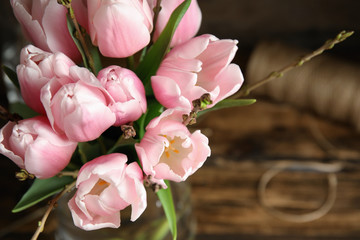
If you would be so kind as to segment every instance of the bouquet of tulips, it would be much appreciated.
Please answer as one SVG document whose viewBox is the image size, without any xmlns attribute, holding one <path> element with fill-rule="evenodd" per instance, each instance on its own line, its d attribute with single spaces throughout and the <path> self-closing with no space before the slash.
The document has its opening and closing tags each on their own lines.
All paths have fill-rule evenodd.
<svg viewBox="0 0 360 240">
<path fill-rule="evenodd" d="M 75 225 L 88 231 L 107 227 L 116 228 L 120 227 L 120 211 L 131 205 L 131 220 L 134 221 L 141 216 L 147 205 L 145 186 L 152 187 L 157 194 L 164 208 L 172 234 L 176 239 L 176 217 L 168 181 L 183 182 L 202 166 L 210 154 L 209 139 L 198 130 L 190 132 L 187 126 L 196 123 L 196 117 L 214 109 L 251 104 L 254 100 L 225 99 L 239 90 L 243 82 L 243 76 L 238 65 L 231 63 L 237 50 L 237 40 L 221 40 L 212 35 L 207 34 L 195 37 L 201 22 L 201 12 L 196 0 L 22 0 L 10 0 L 14 13 L 30 43 L 21 50 L 20 63 L 14 71 L 4 66 L 5 72 L 21 92 L 22 98 L 29 109 L 17 114 L 7 113 L 9 121 L 0 131 L 0 152 L 20 167 L 17 177 L 21 180 L 35 178 L 34 183 L 12 211 L 17 212 L 27 208 L 50 196 L 76 188 L 76 192 L 68 203 Z"/>
</svg>

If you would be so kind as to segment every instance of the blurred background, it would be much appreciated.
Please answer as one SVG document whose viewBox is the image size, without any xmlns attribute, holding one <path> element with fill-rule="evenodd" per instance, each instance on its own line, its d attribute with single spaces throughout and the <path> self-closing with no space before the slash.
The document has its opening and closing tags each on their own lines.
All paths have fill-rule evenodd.
<svg viewBox="0 0 360 240">
<path fill-rule="evenodd" d="M 241 68 L 245 78 L 245 85 L 256 82 L 318 48 L 327 40 L 334 38 L 341 30 L 355 30 L 353 36 L 301 67 L 293 70 L 280 79 L 276 79 L 253 92 L 245 98 L 254 98 L 258 101 L 251 106 L 215 111 L 202 118 L 195 127 L 199 128 L 209 137 L 213 155 L 198 172 L 189 178 L 192 188 L 193 212 L 197 220 L 197 234 L 195 239 L 222 239 L 263 239 L 338 239 L 343 240 L 360 239 L 360 171 L 359 166 L 360 162 L 360 34 L 360 2 L 356 0 L 257 0 L 253 1 L 239 0 L 198 0 L 203 13 L 203 22 L 199 34 L 210 33 L 221 39 L 238 39 L 238 51 L 234 60 Z M 0 200 L 1 215 L 0 220 L 0 239 L 29 239 L 35 229 L 42 212 L 35 208 L 14 215 L 10 212 L 30 184 L 14 180 L 14 172 L 18 170 L 14 164 L 2 157 L 0 162 L 2 194 Z M 1 63 L 14 69 L 19 60 L 19 52 L 25 43 L 8 1 L 1 1 L 0 16 L 1 33 L 0 37 Z M 0 80 L 0 104 L 6 107 L 12 99 L 10 83 L 6 85 Z M 56 227 L 56 221 L 50 221 L 40 239 L 53 239 L 53 232 Z"/>
</svg>

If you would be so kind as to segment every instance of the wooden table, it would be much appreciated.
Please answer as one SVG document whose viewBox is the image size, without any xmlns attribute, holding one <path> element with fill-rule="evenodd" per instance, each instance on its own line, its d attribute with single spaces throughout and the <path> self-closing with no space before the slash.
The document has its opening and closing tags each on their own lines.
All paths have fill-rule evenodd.
<svg viewBox="0 0 360 240">
<path fill-rule="evenodd" d="M 358 149 L 360 139 L 359 134 L 346 127 L 320 119 L 285 105 L 277 105 L 261 101 L 251 106 L 235 109 L 223 110 L 210 115 L 199 124 L 203 128 L 203 132 L 208 133 L 212 147 L 212 156 L 208 161 L 205 166 L 190 178 L 193 188 L 193 198 L 195 213 L 198 219 L 198 239 L 335 239 L 360 239 L 360 195 L 358 190 L 360 186 L 359 154 Z M 336 174 L 338 182 L 335 202 L 328 213 L 319 219 L 310 222 L 300 223 L 289 222 L 278 218 L 268 213 L 260 203 L 258 188 L 261 177 L 272 167 L 277 165 L 281 160 L 290 163 L 332 163 L 339 162 L 344 164 L 344 168 Z M 301 171 L 282 171 L 271 180 L 266 190 L 266 200 L 271 206 L 283 212 L 297 215 L 311 212 L 320 207 L 327 198 L 328 190 L 327 174 L 317 172 Z"/>
</svg>

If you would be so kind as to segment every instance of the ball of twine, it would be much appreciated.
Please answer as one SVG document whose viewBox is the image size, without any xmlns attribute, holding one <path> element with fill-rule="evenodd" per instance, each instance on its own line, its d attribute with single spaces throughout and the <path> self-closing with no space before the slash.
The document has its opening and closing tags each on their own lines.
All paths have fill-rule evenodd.
<svg viewBox="0 0 360 240">
<path fill-rule="evenodd" d="M 332 58 L 328 56 L 321 55 L 304 64 L 303 66 L 296 68 L 286 74 L 281 78 L 275 79 L 252 92 L 256 95 L 264 95 L 281 102 L 287 102 L 296 106 L 310 110 L 324 117 L 337 121 L 347 123 L 355 127 L 359 132 L 360 128 L 360 68 L 356 65 Z M 289 47 L 279 43 L 269 43 L 265 42 L 258 45 L 252 54 L 248 63 L 246 80 L 249 84 L 258 81 L 266 76 L 271 72 L 275 71 L 299 59 L 309 52 Z"/>
</svg>

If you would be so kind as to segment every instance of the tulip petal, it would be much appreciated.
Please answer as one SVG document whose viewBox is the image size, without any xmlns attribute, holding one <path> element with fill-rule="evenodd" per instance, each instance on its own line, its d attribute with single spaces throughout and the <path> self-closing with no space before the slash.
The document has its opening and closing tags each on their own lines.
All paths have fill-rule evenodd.
<svg viewBox="0 0 360 240">
<path fill-rule="evenodd" d="M 15 122 L 9 122 L 1 128 L 0 133 L 0 153 L 7 157 L 11 160 L 17 165 L 21 168 L 25 168 L 24 162 L 23 158 L 15 154 L 11 149 L 9 142 L 8 142 L 10 137 L 11 137 L 13 127 L 15 126 Z"/>
<path fill-rule="evenodd" d="M 110 57 L 118 57 L 120 58 L 129 56 L 140 50 L 148 44 L 150 40 L 150 35 L 149 30 L 145 24 L 144 26 L 144 16 L 139 13 L 133 6 L 119 1 L 119 2 L 115 4 L 105 5 L 100 7 L 95 14 L 93 20 L 94 28 L 96 32 L 96 43 L 99 47 L 100 52 L 105 56 Z"/>
</svg>

